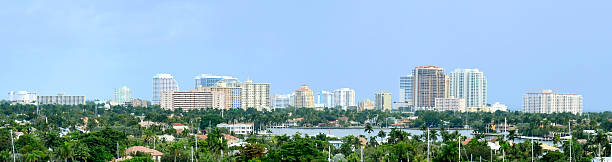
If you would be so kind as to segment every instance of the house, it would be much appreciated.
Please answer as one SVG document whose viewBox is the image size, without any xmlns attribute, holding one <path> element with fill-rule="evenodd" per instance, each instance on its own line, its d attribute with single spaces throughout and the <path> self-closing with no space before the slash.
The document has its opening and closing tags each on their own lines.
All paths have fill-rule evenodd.
<svg viewBox="0 0 612 162">
<path fill-rule="evenodd" d="M 216 124 L 218 128 L 225 128 L 234 133 L 235 134 L 247 135 L 252 133 L 254 128 L 253 129 L 254 125 L 253 123 L 237 123 L 229 124 L 225 123 Z"/>
<path fill-rule="evenodd" d="M 186 129 L 189 129 L 189 127 L 184 125 L 180 123 L 173 123 L 173 125 L 172 123 L 173 127 L 177 132 L 178 133 L 180 134 L 181 133 Z"/>
<path fill-rule="evenodd" d="M 157 138 L 161 141 L 175 141 L 175 137 L 171 135 L 163 134 L 165 135 L 158 135 Z"/>
<path fill-rule="evenodd" d="M 161 162 L 161 158 L 163 155 L 163 153 L 159 151 L 142 146 L 134 146 L 126 149 L 126 151 L 125 151 L 128 156 L 118 159 L 116 160 L 118 161 L 122 161 L 126 160 L 131 159 L 131 156 L 128 155 L 131 155 L 138 153 L 136 152 L 146 153 L 151 155 L 153 161 L 157 162 Z"/>
<path fill-rule="evenodd" d="M 227 134 L 223 134 L 223 139 L 227 140 L 227 144 L 230 145 L 234 144 L 239 143 L 239 139 L 237 137 Z M 202 140 L 206 140 L 207 138 L 207 134 L 205 135 L 194 135 L 197 137 Z"/>
</svg>

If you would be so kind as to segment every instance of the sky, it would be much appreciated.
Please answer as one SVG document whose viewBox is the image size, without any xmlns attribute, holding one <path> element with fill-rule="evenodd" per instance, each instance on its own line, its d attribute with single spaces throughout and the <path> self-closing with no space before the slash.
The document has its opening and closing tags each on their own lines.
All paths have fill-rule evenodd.
<svg viewBox="0 0 612 162">
<path fill-rule="evenodd" d="M 151 100 L 152 78 L 156 73 L 170 73 L 178 80 L 181 91 L 191 89 L 195 86 L 194 76 L 202 73 L 233 76 L 242 81 L 249 78 L 255 82 L 271 83 L 271 94 L 287 94 L 307 83 L 314 91 L 339 89 L 346 87 L 356 90 L 357 100 L 374 99 L 374 93 L 381 89 L 391 92 L 397 101 L 399 94 L 399 77 L 410 73 L 416 65 L 436 65 L 444 68 L 447 73 L 457 68 L 477 68 L 485 74 L 488 80 L 488 103 L 501 102 L 513 110 L 522 110 L 523 95 L 528 92 L 538 92 L 544 89 L 583 94 L 584 111 L 611 111 L 610 97 L 612 73 L 607 69 L 612 59 L 612 1 L 526 0 L 502 1 L 477 0 L 467 1 L 446 0 L 438 1 L 357 1 L 282 1 L 153 1 L 147 0 L 63 1 L 0 1 L 0 61 L 2 65 L 0 91 L 6 94 L 2 99 L 8 99 L 7 91 L 31 90 L 41 95 L 52 95 L 63 92 L 69 95 L 86 95 L 88 99 L 112 99 L 114 89 L 126 86 L 132 89 L 134 97 Z"/>
</svg>

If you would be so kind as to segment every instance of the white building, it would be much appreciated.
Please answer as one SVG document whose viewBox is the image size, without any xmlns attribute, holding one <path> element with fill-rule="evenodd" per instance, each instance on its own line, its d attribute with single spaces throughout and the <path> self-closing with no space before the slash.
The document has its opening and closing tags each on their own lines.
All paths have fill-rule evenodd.
<svg viewBox="0 0 612 162">
<path fill-rule="evenodd" d="M 465 100 L 466 99 L 460 98 L 436 98 L 435 101 L 435 111 L 459 111 L 463 112 L 466 111 Z"/>
<path fill-rule="evenodd" d="M 116 102 L 120 104 L 124 104 L 127 102 L 133 101 L 132 100 L 132 92 L 128 87 L 124 86 L 118 89 L 115 89 L 114 93 L 114 97 L 115 101 Z"/>
<path fill-rule="evenodd" d="M 476 107 L 481 108 L 486 107 L 487 103 L 487 80 L 483 73 L 476 69 L 457 69 L 449 74 L 450 79 L 449 98 L 461 98 L 465 99 L 465 107 L 469 108 L 472 107 Z"/>
<path fill-rule="evenodd" d="M 160 97 L 162 92 L 173 91 L 178 91 L 179 89 L 178 83 L 176 81 L 171 74 L 158 74 L 153 77 L 153 84 L 152 101 L 151 99 L 152 104 L 160 104 Z"/>
<path fill-rule="evenodd" d="M 291 99 L 293 95 L 292 94 L 280 95 L 276 94 L 272 97 L 271 102 L 272 106 L 274 109 L 281 108 L 286 108 L 290 106 L 291 106 L 292 101 Z"/>
<path fill-rule="evenodd" d="M 162 109 L 168 109 L 172 110 L 180 108 L 185 111 L 208 108 L 213 108 L 214 102 L 213 97 L 214 99 L 213 92 L 205 91 L 198 91 L 192 90 L 190 91 L 170 91 L 162 92 L 160 105 Z"/>
<path fill-rule="evenodd" d="M 495 102 L 494 104 L 489 107 L 489 111 L 491 112 L 500 111 L 507 111 L 507 106 L 498 102 Z"/>
<path fill-rule="evenodd" d="M 22 91 L 9 91 L 8 93 L 9 97 L 9 101 L 13 104 L 36 104 L 37 96 L 38 95 L 34 92 Z"/>
<path fill-rule="evenodd" d="M 334 94 L 332 92 L 326 91 L 320 91 L 317 95 L 317 104 L 321 104 L 323 108 L 324 107 L 334 107 L 334 101 L 333 103 L 334 97 L 333 99 Z"/>
<path fill-rule="evenodd" d="M 350 106 L 356 106 L 355 101 L 355 91 L 351 89 L 347 88 L 342 88 L 334 91 L 333 96 L 334 99 L 333 100 L 334 106 L 338 106 L 343 107 L 341 108 L 345 110 Z"/>
<path fill-rule="evenodd" d="M 533 113 L 545 113 L 549 114 L 552 113 L 562 113 L 567 112 L 575 114 L 581 114 L 583 107 L 582 96 L 574 93 L 553 93 L 552 90 L 544 90 L 540 93 L 528 93 L 524 95 L 524 112 Z"/>
<path fill-rule="evenodd" d="M 242 88 L 242 94 L 241 92 L 242 97 L 241 102 L 242 100 L 242 107 L 243 109 L 250 108 L 255 108 L 258 110 L 268 109 L 271 108 L 270 103 L 270 84 L 268 83 L 254 83 L 250 80 L 247 80 L 239 86 Z"/>
<path fill-rule="evenodd" d="M 382 111 L 391 111 L 393 105 L 392 100 L 392 94 L 385 91 L 380 91 L 375 94 L 375 104 L 376 104 L 375 108 Z"/>
<path fill-rule="evenodd" d="M 37 97 L 37 101 L 38 103 L 43 105 L 48 104 L 69 105 L 84 105 L 85 103 L 85 96 L 67 96 L 61 93 L 56 96 L 39 96 Z"/>
<path fill-rule="evenodd" d="M 253 130 L 254 124 L 252 123 L 235 123 L 233 124 L 221 123 L 216 125 L 219 128 L 225 128 L 234 133 L 235 134 L 247 135 L 252 133 L 254 129 Z"/>
<path fill-rule="evenodd" d="M 410 105 L 414 104 L 413 103 L 413 75 L 406 75 L 408 76 L 404 76 L 400 77 L 399 97 L 399 102 L 402 103 L 406 103 Z"/>
</svg>

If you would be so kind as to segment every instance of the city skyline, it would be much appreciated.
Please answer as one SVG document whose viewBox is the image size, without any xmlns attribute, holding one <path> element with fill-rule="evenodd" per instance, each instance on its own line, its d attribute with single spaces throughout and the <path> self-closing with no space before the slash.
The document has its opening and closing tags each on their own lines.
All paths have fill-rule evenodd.
<svg viewBox="0 0 612 162">
<path fill-rule="evenodd" d="M 270 94 L 288 94 L 304 83 L 316 92 L 347 87 L 355 90 L 355 102 L 367 99 L 374 100 L 373 95 L 380 90 L 391 92 L 394 102 L 399 100 L 399 77 L 409 75 L 415 66 L 434 65 L 444 68 L 447 74 L 456 69 L 478 69 L 487 75 L 487 103 L 501 102 L 513 110 L 523 110 L 523 94 L 549 89 L 555 92 L 581 94 L 584 98 L 584 112 L 610 110 L 610 104 L 606 101 L 612 76 L 607 76 L 611 50 L 607 44 L 612 39 L 612 23 L 604 21 L 612 11 L 607 9 L 611 2 L 602 1 L 598 3 L 556 2 L 449 2 L 445 5 L 433 2 L 396 2 L 380 3 L 363 1 L 349 4 L 337 2 L 248 2 L 238 5 L 227 2 L 66 2 L 17 1 L 3 3 L 0 18 L 13 25 L 1 27 L 0 52 L 3 57 L 5 69 L 0 72 L 4 79 L 0 92 L 19 91 L 23 90 L 43 95 L 62 93 L 87 96 L 87 99 L 113 99 L 113 89 L 125 85 L 132 90 L 134 98 L 151 100 L 151 77 L 158 73 L 172 74 L 180 86 L 180 90 L 189 90 L 194 84 L 194 75 L 211 74 L 236 77 L 242 82 L 248 78 L 260 82 L 271 83 Z"/>
</svg>

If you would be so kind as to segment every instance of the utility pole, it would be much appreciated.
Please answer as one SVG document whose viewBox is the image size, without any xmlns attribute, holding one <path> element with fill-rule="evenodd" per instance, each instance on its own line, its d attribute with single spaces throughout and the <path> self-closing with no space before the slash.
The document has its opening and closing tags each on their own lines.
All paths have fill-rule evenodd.
<svg viewBox="0 0 612 162">
<path fill-rule="evenodd" d="M 11 134 L 11 140 L 12 148 L 13 162 L 17 161 L 16 160 L 15 148 L 14 144 L 13 133 L 12 128 L 10 132 Z"/>
<path fill-rule="evenodd" d="M 331 146 L 328 146 L 328 162 L 331 162 Z"/>
<path fill-rule="evenodd" d="M 458 161 L 460 162 L 461 160 L 461 136 L 459 136 L 458 139 L 458 144 L 459 148 L 458 146 L 459 150 L 458 148 L 459 153 L 459 157 Z"/>
<path fill-rule="evenodd" d="M 429 133 L 429 126 L 427 129 L 427 162 L 429 162 L 430 158 L 430 148 Z"/>
<path fill-rule="evenodd" d="M 364 162 L 363 156 L 363 152 L 364 146 L 362 146 L 360 152 L 361 156 L 360 161 L 363 162 Z"/>
<path fill-rule="evenodd" d="M 191 162 L 195 161 L 194 160 L 194 148 L 195 147 L 191 146 Z"/>
<path fill-rule="evenodd" d="M 569 162 L 573 161 L 572 160 L 572 146 L 573 148 L 572 141 L 572 137 L 573 139 L 571 132 L 571 119 L 568 123 L 569 135 L 569 139 L 570 137 L 569 142 L 570 146 L 569 151 Z"/>
<path fill-rule="evenodd" d="M 503 156 L 502 154 L 502 159 L 503 161 L 501 162 L 505 162 L 505 150 L 502 149 L 502 152 Z"/>
<path fill-rule="evenodd" d="M 601 152 L 601 145 L 599 142 L 598 147 L 599 156 L 600 160 L 602 159 Z"/>
<path fill-rule="evenodd" d="M 532 138 L 531 143 L 531 161 L 534 162 L 534 143 Z"/>
<path fill-rule="evenodd" d="M 154 136 L 154 148 L 153 148 L 155 151 L 156 147 L 156 140 L 157 136 Z"/>
<path fill-rule="evenodd" d="M 507 129 L 507 118 L 504 118 L 504 139 L 506 139 Z"/>
<path fill-rule="evenodd" d="M 196 133 L 195 140 L 195 152 L 197 158 L 198 146 L 198 137 Z M 199 161 L 197 159 L 196 157 L 196 161 Z"/>
<path fill-rule="evenodd" d="M 119 158 L 119 145 L 117 141 L 116 145 L 117 149 L 116 154 L 117 154 L 117 158 Z"/>
</svg>

